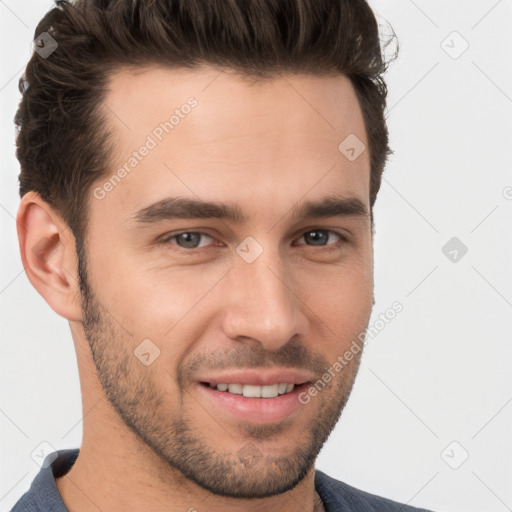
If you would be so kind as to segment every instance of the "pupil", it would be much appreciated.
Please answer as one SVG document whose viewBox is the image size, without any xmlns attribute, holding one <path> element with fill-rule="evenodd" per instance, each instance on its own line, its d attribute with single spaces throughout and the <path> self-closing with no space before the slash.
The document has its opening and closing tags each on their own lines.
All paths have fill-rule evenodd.
<svg viewBox="0 0 512 512">
<path fill-rule="evenodd" d="M 196 233 L 183 233 L 178 236 L 178 240 L 179 240 L 185 243 L 184 247 L 189 248 L 194 248 L 198 245 L 200 235 Z"/>
<path fill-rule="evenodd" d="M 183 242 L 182 246 L 188 248 L 194 248 L 198 246 L 199 240 L 200 235 L 196 233 L 183 233 L 178 236 L 178 241 Z M 306 239 L 314 245 L 325 245 L 328 237 L 326 233 L 321 231 L 309 231 L 305 236 Z"/>
<path fill-rule="evenodd" d="M 310 231 L 312 232 L 308 232 L 305 236 L 307 240 L 308 239 L 313 242 L 313 245 L 325 245 L 325 244 L 327 240 L 327 234 L 323 232 L 319 231 Z M 321 243 L 316 243 L 319 242 Z"/>
</svg>

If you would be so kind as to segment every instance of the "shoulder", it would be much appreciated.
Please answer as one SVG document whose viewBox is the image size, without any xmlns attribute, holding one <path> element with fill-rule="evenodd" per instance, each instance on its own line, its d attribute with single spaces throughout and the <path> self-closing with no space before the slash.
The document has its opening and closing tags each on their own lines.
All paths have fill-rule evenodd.
<svg viewBox="0 0 512 512">
<path fill-rule="evenodd" d="M 413 507 L 403 504 L 360 490 L 333 478 L 318 470 L 315 470 L 315 488 L 322 499 L 328 512 L 337 512 L 342 510 L 348 512 L 431 512 L 430 511 Z"/>
<path fill-rule="evenodd" d="M 32 512 L 40 510 L 38 505 L 34 497 L 31 493 L 27 492 L 19 499 L 11 510 L 11 512 Z"/>
<path fill-rule="evenodd" d="M 46 456 L 39 472 L 34 479 L 30 487 L 18 500 L 10 512 L 68 512 L 58 490 L 55 479 L 67 473 L 77 459 L 79 449 L 66 449 L 50 453 Z"/>
</svg>

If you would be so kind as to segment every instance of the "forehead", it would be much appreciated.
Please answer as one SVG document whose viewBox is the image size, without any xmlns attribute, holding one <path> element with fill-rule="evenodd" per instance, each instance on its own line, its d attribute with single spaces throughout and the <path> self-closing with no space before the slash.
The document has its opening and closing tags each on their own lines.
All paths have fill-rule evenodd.
<svg viewBox="0 0 512 512">
<path fill-rule="evenodd" d="M 228 126 L 222 121 L 245 125 L 252 124 L 250 136 L 269 128 L 284 127 L 289 132 L 299 131 L 309 125 L 322 127 L 322 137 L 328 129 L 339 136 L 351 128 L 364 138 L 363 120 L 354 88 L 348 77 L 340 74 L 324 76 L 285 73 L 268 80 L 254 79 L 231 70 L 203 66 L 194 69 L 142 68 L 123 68 L 111 76 L 104 105 L 107 118 L 120 135 L 138 129 L 151 130 L 155 122 L 159 123 L 165 120 L 191 97 L 195 97 L 200 105 L 199 113 L 187 125 L 195 128 L 192 134 L 198 143 L 216 139 L 216 134 L 229 131 L 234 125 Z M 215 133 L 210 132 L 215 122 Z M 201 132 L 200 128 L 210 128 Z"/>
<path fill-rule="evenodd" d="M 307 193 L 311 199 L 328 191 L 357 196 L 367 204 L 369 188 L 369 155 L 367 149 L 355 160 L 351 160 L 339 149 L 345 140 L 359 144 L 358 150 L 368 147 L 363 118 L 354 89 L 349 79 L 343 75 L 315 76 L 300 74 L 283 74 L 274 79 L 253 81 L 229 71 L 204 66 L 193 70 L 156 68 L 124 69 L 113 74 L 102 107 L 114 141 L 114 148 L 108 163 L 110 173 L 95 184 L 108 189 L 100 205 L 91 198 L 94 204 L 91 209 L 114 209 L 121 217 L 167 196 L 182 196 L 217 200 L 238 198 L 247 205 L 264 199 L 268 206 L 294 204 Z"/>
</svg>

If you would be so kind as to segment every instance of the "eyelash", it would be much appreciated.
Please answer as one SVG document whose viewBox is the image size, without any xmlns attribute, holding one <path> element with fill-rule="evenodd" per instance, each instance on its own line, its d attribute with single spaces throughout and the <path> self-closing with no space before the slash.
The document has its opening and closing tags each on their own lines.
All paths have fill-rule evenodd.
<svg viewBox="0 0 512 512">
<path fill-rule="evenodd" d="M 185 234 L 193 234 L 202 235 L 214 239 L 210 234 L 200 231 L 182 231 L 180 232 L 171 234 L 162 239 L 161 242 L 164 246 L 168 244 L 179 236 Z M 343 234 L 337 231 L 328 229 L 313 228 L 303 232 L 300 238 L 302 238 L 305 234 L 313 232 L 320 232 L 338 235 L 342 244 L 348 243 L 349 239 Z M 324 252 L 328 252 L 339 249 L 339 243 L 334 243 L 323 246 L 319 245 L 320 246 L 310 245 L 308 247 L 316 247 Z M 210 247 L 208 246 L 189 248 L 180 247 L 176 244 L 172 244 L 177 246 L 179 250 L 190 252 Z M 301 245 L 307 245 L 309 244 L 298 244 Z"/>
</svg>

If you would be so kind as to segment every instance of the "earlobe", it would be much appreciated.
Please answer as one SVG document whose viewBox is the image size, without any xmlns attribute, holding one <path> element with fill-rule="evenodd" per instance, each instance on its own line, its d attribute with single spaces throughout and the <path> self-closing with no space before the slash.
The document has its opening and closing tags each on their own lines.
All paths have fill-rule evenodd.
<svg viewBox="0 0 512 512">
<path fill-rule="evenodd" d="M 32 284 L 54 311 L 68 320 L 81 321 L 81 310 L 79 300 L 79 288 L 77 280 L 77 261 L 73 234 L 65 222 L 54 208 L 42 199 L 40 195 L 34 192 L 29 192 L 23 196 L 18 210 L 17 221 L 17 230 L 21 257 L 26 274 Z"/>
</svg>

